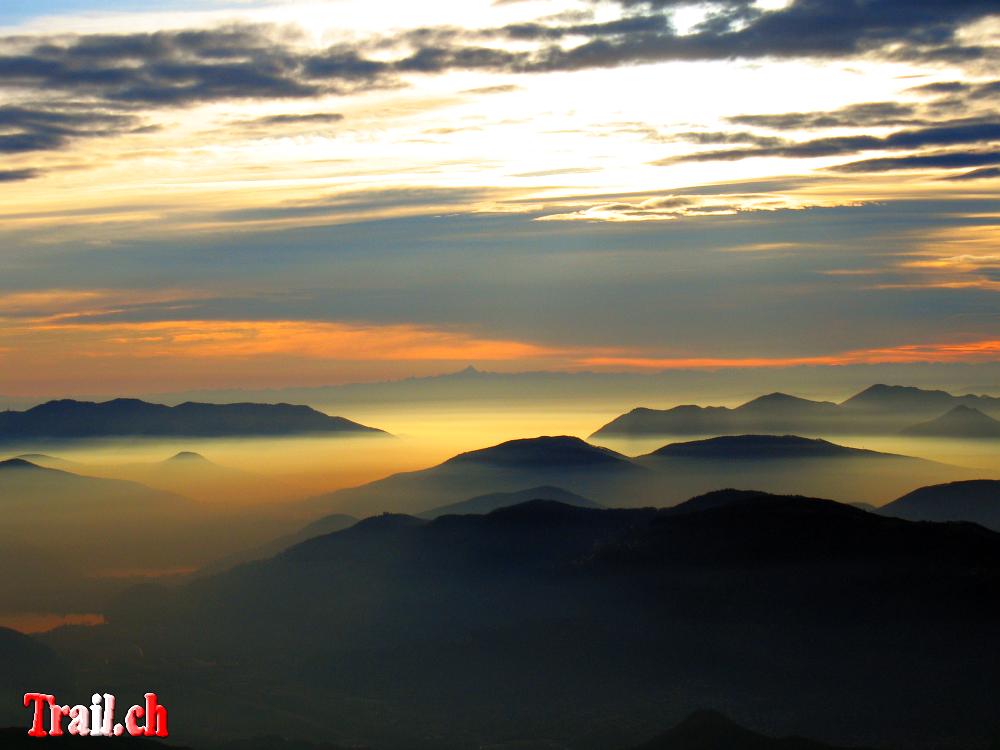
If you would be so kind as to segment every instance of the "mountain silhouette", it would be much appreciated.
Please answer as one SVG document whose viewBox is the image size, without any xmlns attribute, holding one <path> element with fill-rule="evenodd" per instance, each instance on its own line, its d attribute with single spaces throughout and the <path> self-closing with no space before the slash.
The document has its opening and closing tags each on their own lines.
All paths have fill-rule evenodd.
<svg viewBox="0 0 1000 750">
<path fill-rule="evenodd" d="M 846 409 L 857 412 L 882 413 L 921 414 L 927 415 L 940 414 L 957 405 L 963 405 L 990 411 L 1000 410 L 1000 398 L 972 395 L 957 396 L 941 390 L 929 390 L 905 386 L 876 384 L 848 399 L 840 405 Z"/>
<path fill-rule="evenodd" d="M 657 435 L 713 435 L 742 433 L 853 434 L 872 433 L 893 434 L 918 419 L 938 415 L 960 404 L 1000 415 L 1000 398 L 985 396 L 955 396 L 949 393 L 902 386 L 874 385 L 839 404 L 805 399 L 782 393 L 774 393 L 756 398 L 735 408 L 687 405 L 661 410 L 640 407 L 618 417 L 597 430 L 591 437 L 633 437 Z"/>
<path fill-rule="evenodd" d="M 922 485 L 972 477 L 972 471 L 911 457 L 853 448 L 823 440 L 791 435 L 734 435 L 669 444 L 633 460 L 653 471 L 659 479 L 660 504 L 727 487 L 752 487 L 772 493 L 813 496 L 827 496 L 854 502 L 882 503 L 886 497 L 896 496 Z"/>
<path fill-rule="evenodd" d="M 645 458 L 677 458 L 775 460 L 805 458 L 851 458 L 855 457 L 874 458 L 900 458 L 898 456 L 842 446 L 820 439 L 810 439 L 792 435 L 741 435 L 737 436 L 724 436 L 702 440 L 669 444 L 649 454 Z"/>
<path fill-rule="evenodd" d="M 21 725 L 20 734 L 28 739 L 24 722 L 27 712 L 23 707 L 23 694 L 34 685 L 47 691 L 65 689 L 70 681 L 67 663 L 36 639 L 4 627 L 0 627 L 0 663 L 3 667 L 0 671 L 0 725 L 16 724 Z M 7 747 L 6 742 L 0 746 Z"/>
<path fill-rule="evenodd" d="M 463 453 L 429 469 L 398 474 L 363 485 L 312 498 L 299 505 L 303 512 L 319 516 L 331 512 L 363 517 L 386 510 L 421 515 L 483 495 L 516 492 L 535 486 L 555 486 L 603 505 L 666 505 L 724 487 L 755 487 L 765 491 L 787 494 L 831 496 L 851 501 L 879 502 L 923 485 L 972 477 L 972 471 L 915 458 L 845 447 L 830 442 L 791 435 L 736 435 L 668 445 L 634 459 L 573 437 L 543 437 L 511 441 L 487 448 Z"/>
<path fill-rule="evenodd" d="M 883 506 L 879 511 L 883 514 L 915 521 L 964 521 L 976 523 L 1000 532 L 1000 480 L 981 479 L 956 482 L 920 488 Z"/>
<path fill-rule="evenodd" d="M 581 496 L 553 486 L 542 486 L 513 492 L 501 493 L 493 493 L 477 496 L 460 502 L 438 507 L 420 514 L 423 518 L 435 518 L 439 516 L 451 514 L 485 514 L 497 509 L 539 499 L 557 501 L 571 506 L 597 508 L 601 505 Z"/>
<path fill-rule="evenodd" d="M 210 463 L 204 456 L 196 452 L 190 451 L 180 451 L 164 461 L 166 462 L 172 462 L 189 463 L 187 462 L 198 463 Z"/>
<path fill-rule="evenodd" d="M 422 513 L 482 495 L 522 491 L 525 487 L 558 486 L 570 492 L 597 500 L 617 496 L 624 491 L 649 486 L 649 471 L 623 455 L 570 436 L 544 436 L 535 438 L 512 440 L 493 446 L 460 454 L 428 469 L 397 474 L 358 487 L 341 490 L 306 501 L 306 508 L 315 511 L 332 511 L 362 517 L 383 511 Z"/>
<path fill-rule="evenodd" d="M 757 490 L 744 490 L 732 488 L 727 488 L 710 492 L 690 499 L 673 507 L 673 512 L 679 514 L 725 507 L 740 503 L 744 504 L 767 503 L 780 496 Z M 793 496 L 800 499 L 809 499 L 802 496 Z"/>
<path fill-rule="evenodd" d="M 341 417 L 328 416 L 307 406 L 284 404 L 261 404 L 247 403 L 217 404 L 186 402 L 173 407 L 134 399 L 119 399 L 98 403 L 65 399 L 45 403 L 24 411 L 0 411 L 0 440 L 8 441 L 41 438 L 74 438 L 140 436 L 198 436 L 207 437 L 345 433 L 384 434 L 381 430 L 365 426 Z"/>
<path fill-rule="evenodd" d="M 638 408 L 613 420 L 596 431 L 591 437 L 602 437 L 627 435 L 712 434 L 750 431 L 755 429 L 765 431 L 795 431 L 826 430 L 836 425 L 841 413 L 834 403 L 808 400 L 782 393 L 774 393 L 756 398 L 733 409 L 725 407 L 704 407 L 693 405 L 684 405 L 665 410 Z"/>
<path fill-rule="evenodd" d="M 15 456 L 37 465 L 49 468 L 63 469 L 70 471 L 81 466 L 78 462 L 47 454 L 41 453 L 26 453 Z"/>
<path fill-rule="evenodd" d="M 544 437 L 511 440 L 492 447 L 462 453 L 446 461 L 443 465 L 473 464 L 503 468 L 597 468 L 610 468 L 616 470 L 626 470 L 630 468 L 626 458 L 611 450 L 592 445 L 576 437 L 564 436 Z"/>
<path fill-rule="evenodd" d="M 68 471 L 40 466 L 23 458 L 15 458 L 0 461 L 0 502 L 9 523 L 15 514 L 23 512 L 33 515 L 37 523 L 37 512 L 54 511 L 66 515 L 85 515 L 102 509 L 120 511 L 136 510 L 146 512 L 167 506 L 182 507 L 188 504 L 188 500 L 180 496 L 156 490 L 135 482 L 84 476 Z"/>
<path fill-rule="evenodd" d="M 994 419 L 975 408 L 959 404 L 946 413 L 932 420 L 915 425 L 903 430 L 904 434 L 915 436 L 930 437 L 968 438 L 1000 438 L 1000 421 Z"/>
<path fill-rule="evenodd" d="M 18 457 L 0 461 L 0 471 L 13 471 L 24 470 L 31 471 L 33 470 L 44 471 L 44 468 L 24 458 Z"/>
</svg>

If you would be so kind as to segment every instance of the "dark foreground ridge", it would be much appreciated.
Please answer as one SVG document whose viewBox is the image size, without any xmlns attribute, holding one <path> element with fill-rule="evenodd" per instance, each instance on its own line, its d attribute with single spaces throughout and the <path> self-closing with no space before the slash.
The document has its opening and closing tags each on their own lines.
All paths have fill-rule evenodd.
<svg viewBox="0 0 1000 750">
<path fill-rule="evenodd" d="M 973 524 L 909 522 L 822 499 L 725 490 L 669 508 L 582 508 L 540 499 L 478 515 L 444 515 L 431 521 L 397 513 L 370 517 L 344 530 L 310 539 L 275 556 L 177 587 L 149 586 L 132 590 L 106 612 L 108 625 L 47 635 L 45 643 L 86 657 L 86 676 L 110 688 L 132 681 L 138 669 L 153 684 L 182 684 L 196 669 L 200 688 L 214 696 L 209 707 L 182 693 L 171 697 L 191 727 L 210 722 L 221 732 L 237 732 L 260 689 L 301 698 L 276 705 L 256 701 L 255 720 L 288 737 L 304 718 L 322 710 L 329 735 L 314 740 L 379 747 L 479 747 L 531 740 L 582 750 L 636 747 L 701 706 L 714 706 L 730 716 L 753 717 L 752 728 L 769 736 L 808 736 L 835 746 L 976 748 L 988 746 L 995 730 L 996 704 L 987 677 L 1000 672 L 1000 535 Z"/>
<path fill-rule="evenodd" d="M 387 434 L 382 431 L 338 416 L 330 416 L 304 405 L 249 403 L 219 404 L 187 402 L 173 407 L 134 399 L 118 399 L 97 403 L 65 399 L 47 402 L 24 411 L 0 411 L 0 441 L 40 438 L 79 438 L 149 436 L 227 437 L 349 433 L 356 434 Z"/>
</svg>

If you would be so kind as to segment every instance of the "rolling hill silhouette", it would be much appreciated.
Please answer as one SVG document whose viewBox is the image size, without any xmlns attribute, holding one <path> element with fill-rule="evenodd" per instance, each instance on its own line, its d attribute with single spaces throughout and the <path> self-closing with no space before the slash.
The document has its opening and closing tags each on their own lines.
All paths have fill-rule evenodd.
<svg viewBox="0 0 1000 750">
<path fill-rule="evenodd" d="M 726 487 L 751 487 L 770 492 L 804 495 L 830 496 L 849 501 L 883 502 L 885 497 L 894 496 L 924 484 L 971 477 L 970 471 L 911 457 L 852 448 L 821 440 L 789 435 L 736 435 L 669 444 L 634 460 L 662 478 L 660 502 L 664 503 Z"/>
<path fill-rule="evenodd" d="M 740 460 L 771 460 L 817 458 L 901 458 L 897 456 L 869 450 L 850 448 L 819 439 L 810 439 L 792 435 L 775 436 L 771 435 L 741 435 L 737 436 L 722 436 L 714 438 L 666 445 L 642 458 L 680 458 Z"/>
<path fill-rule="evenodd" d="M 976 523 L 1000 532 L 1000 481 L 982 479 L 956 482 L 920 488 L 883 506 L 879 511 L 883 514 L 915 521 L 963 521 Z"/>
<path fill-rule="evenodd" d="M 31 514 L 31 520 L 37 525 L 40 513 L 55 512 L 69 516 L 90 514 L 96 512 L 153 512 L 169 507 L 182 507 L 190 503 L 186 498 L 150 488 L 136 482 L 83 476 L 68 471 L 40 466 L 21 457 L 0 461 L 0 503 L 6 515 L 5 520 L 10 524 L 20 512 Z"/>
<path fill-rule="evenodd" d="M 47 402 L 24 411 L 0 411 L 0 441 L 11 441 L 50 438 L 72 439 L 79 438 L 136 436 L 195 436 L 210 437 L 344 433 L 377 435 L 385 432 L 339 417 L 329 416 L 306 406 L 286 404 L 256 404 L 250 403 L 216 404 L 186 402 L 173 407 L 125 398 L 98 403 L 66 399 Z"/>
<path fill-rule="evenodd" d="M 673 504 L 695 495 L 726 487 L 755 487 L 769 492 L 832 496 L 853 501 L 881 502 L 922 485 L 971 477 L 971 471 L 916 458 L 856 449 L 797 436 L 739 435 L 669 445 L 634 459 L 573 437 L 546 437 L 518 440 L 462 454 L 429 469 L 398 474 L 357 487 L 341 490 L 305 501 L 304 509 L 319 514 L 332 511 L 360 517 L 383 511 L 422 514 L 478 496 L 521 491 L 525 486 L 558 486 L 603 505 L 633 506 Z"/>
<path fill-rule="evenodd" d="M 623 455 L 570 436 L 546 436 L 508 441 L 495 446 L 463 453 L 429 469 L 397 474 L 358 487 L 341 490 L 309 500 L 306 505 L 319 511 L 329 510 L 361 517 L 383 511 L 421 513 L 481 495 L 499 492 L 517 492 L 527 487 L 557 485 L 571 492 L 599 500 L 645 486 L 649 479 L 647 470 Z"/>
<path fill-rule="evenodd" d="M 808 400 L 782 393 L 775 393 L 759 397 L 734 408 L 685 405 L 663 410 L 640 407 L 620 416 L 598 429 L 591 437 L 634 437 L 664 435 L 712 435 L 746 433 L 794 433 L 811 435 L 876 433 L 893 434 L 917 420 L 939 415 L 956 406 L 975 408 L 988 413 L 1000 414 L 1000 398 L 973 395 L 957 396 L 944 392 L 901 386 L 874 385 L 839 404 Z"/>
<path fill-rule="evenodd" d="M 541 486 L 513 492 L 501 493 L 492 493 L 471 498 L 460 502 L 438 507 L 419 514 L 422 518 L 435 518 L 442 515 L 455 514 L 485 514 L 497 509 L 539 499 L 556 501 L 572 506 L 596 508 L 601 506 L 593 501 L 557 487 L 549 486 Z"/>
<path fill-rule="evenodd" d="M 903 429 L 903 433 L 911 436 L 934 437 L 963 438 L 1000 438 L 1000 421 L 988 416 L 977 409 L 959 404 L 946 413 L 932 420 Z"/>
</svg>

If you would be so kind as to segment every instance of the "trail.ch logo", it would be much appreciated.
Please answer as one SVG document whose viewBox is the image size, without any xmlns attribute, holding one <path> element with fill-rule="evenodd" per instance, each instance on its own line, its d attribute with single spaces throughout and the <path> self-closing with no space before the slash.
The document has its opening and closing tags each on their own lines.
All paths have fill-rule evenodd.
<svg viewBox="0 0 1000 750">
<path fill-rule="evenodd" d="M 96 736 L 117 737 L 127 733 L 131 736 L 148 736 L 168 737 L 166 708 L 159 704 L 156 693 L 144 693 L 145 705 L 134 705 L 126 711 L 124 724 L 114 722 L 115 696 L 111 694 L 92 694 L 92 705 L 60 705 L 52 694 L 40 693 L 25 693 L 24 698 L 24 707 L 33 706 L 32 726 L 27 733 L 30 737 L 64 736 L 63 723 L 67 717 L 70 721 L 64 732 L 75 736 Z M 49 718 L 49 727 L 47 732 L 44 725 L 46 712 Z"/>
</svg>

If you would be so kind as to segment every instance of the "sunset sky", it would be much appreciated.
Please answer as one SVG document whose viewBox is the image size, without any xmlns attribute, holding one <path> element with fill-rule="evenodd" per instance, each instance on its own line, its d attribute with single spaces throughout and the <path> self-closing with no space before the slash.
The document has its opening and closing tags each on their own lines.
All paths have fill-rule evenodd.
<svg viewBox="0 0 1000 750">
<path fill-rule="evenodd" d="M 0 14 L 0 394 L 19 396 L 135 392 L 150 384 L 183 388 L 324 384 L 445 372 L 470 363 L 492 370 L 639 370 L 888 362 L 1000 362 L 1000 8 L 994 0 L 724 0 L 707 3 L 667 0 L 196 1 L 3 0 Z"/>
</svg>

